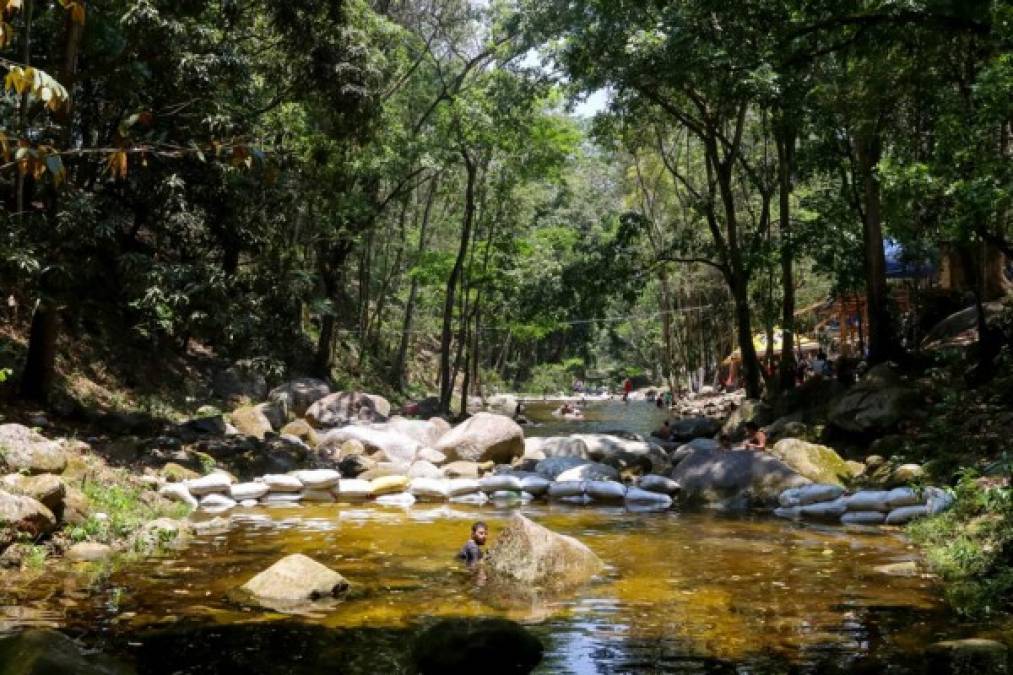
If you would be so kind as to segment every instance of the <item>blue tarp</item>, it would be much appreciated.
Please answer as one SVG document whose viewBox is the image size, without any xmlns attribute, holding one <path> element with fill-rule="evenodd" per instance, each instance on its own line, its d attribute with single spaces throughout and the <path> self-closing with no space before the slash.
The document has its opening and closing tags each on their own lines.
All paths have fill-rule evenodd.
<svg viewBox="0 0 1013 675">
<path fill-rule="evenodd" d="M 934 276 L 936 272 L 934 264 L 925 258 L 920 260 L 913 256 L 907 254 L 901 244 L 891 239 L 884 239 L 884 249 L 886 261 L 886 278 L 923 278 Z"/>
</svg>

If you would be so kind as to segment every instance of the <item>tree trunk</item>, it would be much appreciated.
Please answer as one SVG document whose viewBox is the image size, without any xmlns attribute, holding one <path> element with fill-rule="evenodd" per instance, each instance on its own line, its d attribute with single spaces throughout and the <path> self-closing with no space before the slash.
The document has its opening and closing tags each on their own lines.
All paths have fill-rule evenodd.
<svg viewBox="0 0 1013 675">
<path fill-rule="evenodd" d="M 344 276 L 343 271 L 346 259 L 354 246 L 349 238 L 344 238 L 332 244 L 318 262 L 321 281 L 325 297 L 333 303 L 330 309 L 321 319 L 321 329 L 314 358 L 314 371 L 317 376 L 326 380 L 330 378 L 333 365 L 333 357 L 337 327 L 337 302 Z"/>
<path fill-rule="evenodd" d="M 792 239 L 790 200 L 792 185 L 791 177 L 794 164 L 795 144 L 795 133 L 785 125 L 780 125 L 776 140 L 778 157 L 779 207 L 779 228 L 781 236 L 780 260 L 781 264 L 782 306 L 782 348 L 780 362 L 780 389 L 786 392 L 795 386 L 796 362 L 794 351 L 795 314 L 795 294 L 793 268 L 794 245 Z"/>
<path fill-rule="evenodd" d="M 20 385 L 20 393 L 23 398 L 46 404 L 55 378 L 55 361 L 59 322 L 58 309 L 48 299 L 40 299 L 35 307 L 30 330 L 27 358 Z"/>
<path fill-rule="evenodd" d="M 458 283 L 463 271 L 464 261 L 469 249 L 475 211 L 475 191 L 477 175 L 477 165 L 467 153 L 462 152 L 466 173 L 465 205 L 460 245 L 447 285 L 442 327 L 440 361 L 440 410 L 449 415 L 451 402 L 453 384 L 451 374 L 451 347 L 453 328 L 452 324 Z"/>
<path fill-rule="evenodd" d="M 863 180 L 863 197 L 865 204 L 865 216 L 863 224 L 863 237 L 868 317 L 869 362 L 875 363 L 887 360 L 896 354 L 897 347 L 893 333 L 888 303 L 889 299 L 886 281 L 886 267 L 881 218 L 880 187 L 876 169 L 881 153 L 881 141 L 877 133 L 867 132 L 858 139 L 857 152 Z"/>
<path fill-rule="evenodd" d="M 398 390 L 403 392 L 407 389 L 409 384 L 407 374 L 406 363 L 414 317 L 414 312 L 418 291 L 418 278 L 412 276 L 404 317 L 400 342 L 394 369 L 397 380 Z M 424 209 L 420 228 L 419 243 L 415 258 L 419 260 L 427 245 L 427 236 L 431 213 L 437 191 L 439 176 L 435 176 L 433 180 Z"/>
</svg>

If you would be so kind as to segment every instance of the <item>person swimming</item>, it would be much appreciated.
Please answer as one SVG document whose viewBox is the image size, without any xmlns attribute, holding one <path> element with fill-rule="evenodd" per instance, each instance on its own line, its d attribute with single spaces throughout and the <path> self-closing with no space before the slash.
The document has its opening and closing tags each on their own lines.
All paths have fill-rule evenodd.
<svg viewBox="0 0 1013 675">
<path fill-rule="evenodd" d="M 471 534 L 469 539 L 457 555 L 457 559 L 462 561 L 470 568 L 480 562 L 483 558 L 484 554 L 481 547 L 485 545 L 488 529 L 486 525 L 483 521 L 476 521 L 471 528 Z"/>
</svg>

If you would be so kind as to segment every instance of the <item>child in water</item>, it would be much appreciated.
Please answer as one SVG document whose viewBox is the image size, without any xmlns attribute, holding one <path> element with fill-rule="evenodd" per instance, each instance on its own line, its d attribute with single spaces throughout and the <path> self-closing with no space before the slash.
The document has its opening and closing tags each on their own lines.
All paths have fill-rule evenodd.
<svg viewBox="0 0 1013 675">
<path fill-rule="evenodd" d="M 483 554 L 481 547 L 485 545 L 487 534 L 487 527 L 485 523 L 481 521 L 477 521 L 472 525 L 470 538 L 458 554 L 457 558 L 463 561 L 470 567 L 482 560 Z"/>
</svg>

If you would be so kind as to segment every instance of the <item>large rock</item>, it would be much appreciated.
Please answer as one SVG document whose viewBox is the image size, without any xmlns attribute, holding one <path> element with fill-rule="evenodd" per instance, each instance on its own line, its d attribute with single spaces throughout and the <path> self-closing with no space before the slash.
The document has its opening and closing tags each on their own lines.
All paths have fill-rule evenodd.
<svg viewBox="0 0 1013 675">
<path fill-rule="evenodd" d="M 329 431 L 320 439 L 319 448 L 325 450 L 329 448 L 341 448 L 345 442 L 352 440 L 359 441 L 367 449 L 373 452 L 381 451 L 387 460 L 411 464 L 416 458 L 418 453 L 422 446 L 417 440 L 393 430 L 359 426 L 349 426 Z"/>
<path fill-rule="evenodd" d="M 65 554 L 67 559 L 73 562 L 98 562 L 112 557 L 114 551 L 110 546 L 96 542 L 80 542 L 71 546 Z"/>
<path fill-rule="evenodd" d="M 414 440 L 424 447 L 433 447 L 443 434 L 443 430 L 439 428 L 430 421 L 424 420 L 413 420 L 395 416 L 384 425 L 374 425 L 374 428 L 392 431 L 408 437 Z"/>
<path fill-rule="evenodd" d="M 297 438 L 311 448 L 315 448 L 319 443 L 319 437 L 315 429 L 309 423 L 302 419 L 297 419 L 284 425 L 280 430 L 280 435 L 285 436 L 291 436 Z"/>
<path fill-rule="evenodd" d="M 250 579 L 238 590 L 252 603 L 275 609 L 284 609 L 295 608 L 317 600 L 339 597 L 348 590 L 348 583 L 343 576 L 310 558 L 301 554 L 292 554 L 283 558 Z"/>
<path fill-rule="evenodd" d="M 490 396 L 486 400 L 486 408 L 491 412 L 508 416 L 513 417 L 517 410 L 519 401 L 516 396 L 509 394 L 498 394 Z"/>
<path fill-rule="evenodd" d="M 580 438 L 572 436 L 559 436 L 557 437 L 533 437 L 524 439 L 524 457 L 539 460 L 551 457 L 558 457 L 569 456 L 587 460 L 589 457 L 588 445 Z"/>
<path fill-rule="evenodd" d="M 390 405 L 384 398 L 359 392 L 337 392 L 328 395 L 314 402 L 307 410 L 305 414 L 306 419 L 316 428 L 332 428 L 348 424 L 356 421 L 379 422 L 385 421 L 390 411 Z"/>
<path fill-rule="evenodd" d="M 216 414 L 192 419 L 180 424 L 176 428 L 176 432 L 183 441 L 188 442 L 192 442 L 204 436 L 224 436 L 229 428 L 223 416 L 219 414 Z"/>
<path fill-rule="evenodd" d="M 272 432 L 273 428 L 271 423 L 264 411 L 260 406 L 246 406 L 237 409 L 232 412 L 230 416 L 232 425 L 242 434 L 255 437 L 262 440 L 266 434 Z"/>
<path fill-rule="evenodd" d="M 282 407 L 289 418 L 299 418 L 303 416 L 312 404 L 330 394 L 330 389 L 327 383 L 321 380 L 313 378 L 297 378 L 275 388 L 268 393 L 268 400 Z"/>
<path fill-rule="evenodd" d="M 256 400 L 262 400 L 267 392 L 267 384 L 264 376 L 251 361 L 244 360 L 216 373 L 212 381 L 212 391 L 222 399 L 235 400 L 241 399 Z"/>
<path fill-rule="evenodd" d="M 500 618 L 453 618 L 442 620 L 419 635 L 412 649 L 416 671 L 422 675 L 463 675 L 477 673 L 523 674 L 531 672 L 541 660 L 543 651 L 540 641 L 518 623 Z"/>
<path fill-rule="evenodd" d="M 900 421 L 911 416 L 918 408 L 920 402 L 916 393 L 902 382 L 899 377 L 884 363 L 873 369 L 857 384 L 846 391 L 829 406 L 828 419 L 833 426 L 848 432 L 864 434 L 885 434 L 895 429 Z"/>
<path fill-rule="evenodd" d="M 555 533 L 519 514 L 515 513 L 505 529 L 501 531 L 489 556 L 486 567 L 493 580 L 523 584 L 524 588 L 540 587 L 558 590 L 569 588 L 585 583 L 602 570 L 604 564 L 588 547 L 571 537 Z"/>
<path fill-rule="evenodd" d="M 522 428 L 509 417 L 481 412 L 476 414 L 441 437 L 434 448 L 445 454 L 450 461 L 459 460 L 482 462 L 486 461 L 507 464 L 524 453 L 524 441 Z"/>
<path fill-rule="evenodd" d="M 842 484 L 852 477 L 852 471 L 844 460 L 831 448 L 793 438 L 786 438 L 775 443 L 771 450 L 772 454 L 801 475 L 816 483 L 831 484 Z"/>
<path fill-rule="evenodd" d="M 695 438 L 706 437 L 712 437 L 720 431 L 721 425 L 719 421 L 710 417 L 696 416 L 677 420 L 671 424 L 672 440 L 691 440 Z"/>
<path fill-rule="evenodd" d="M 133 669 L 109 657 L 81 647 L 70 638 L 56 631 L 47 629 L 31 629 L 0 640 L 0 675 L 133 675 Z"/>
<path fill-rule="evenodd" d="M 789 488 L 809 484 L 810 481 L 767 452 L 713 450 L 702 448 L 692 450 L 673 470 L 671 477 L 682 486 L 682 495 L 689 500 L 699 500 L 730 508 L 745 508 L 751 505 L 774 506 L 780 493 Z"/>
<path fill-rule="evenodd" d="M 57 520 L 52 511 L 40 502 L 30 497 L 19 495 L 15 495 L 5 491 L 0 491 L 0 526 L 11 528 L 16 532 L 26 534 L 31 537 L 38 537 L 52 532 L 57 527 Z M 0 533 L 0 539 L 5 538 Z"/>
<path fill-rule="evenodd" d="M 745 438 L 745 423 L 752 420 L 762 427 L 770 417 L 770 406 L 762 401 L 746 399 L 731 413 L 722 426 L 721 432 L 729 435 L 734 442 Z"/>
<path fill-rule="evenodd" d="M 20 474 L 10 474 L 0 479 L 0 488 L 12 494 L 30 497 L 40 502 L 57 515 L 62 514 L 64 498 L 66 493 L 66 486 L 61 478 L 52 474 L 43 474 L 35 476 L 28 476 Z"/>
<path fill-rule="evenodd" d="M 640 438 L 626 438 L 613 434 L 574 434 L 570 438 L 583 442 L 587 449 L 587 457 L 596 461 L 600 461 L 606 457 L 619 452 L 646 453 L 650 451 L 650 444 Z"/>
<path fill-rule="evenodd" d="M 29 428 L 19 424 L 2 424 L 0 428 L 0 468 L 10 472 L 20 472 L 32 474 L 51 473 L 62 473 L 68 464 L 66 454 L 58 442 L 50 440 Z"/>
<path fill-rule="evenodd" d="M 559 475 L 568 470 L 591 463 L 588 460 L 570 456 L 556 457 L 548 458 L 537 463 L 535 467 L 535 473 L 549 480 L 555 480 Z"/>
</svg>

